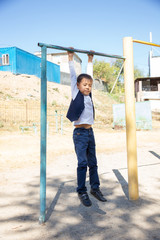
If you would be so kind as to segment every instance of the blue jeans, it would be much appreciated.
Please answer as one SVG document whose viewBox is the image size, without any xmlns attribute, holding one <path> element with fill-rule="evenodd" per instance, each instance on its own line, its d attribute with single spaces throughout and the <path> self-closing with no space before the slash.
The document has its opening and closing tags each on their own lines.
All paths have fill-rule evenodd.
<svg viewBox="0 0 160 240">
<path fill-rule="evenodd" d="M 93 130 L 92 128 L 88 129 L 82 128 L 75 128 L 73 134 L 73 138 L 75 149 L 78 161 L 77 174 L 77 183 L 78 187 L 77 188 L 77 192 L 81 193 L 82 192 L 86 192 L 87 190 L 86 186 L 85 185 L 87 169 L 87 165 L 89 168 L 89 174 L 90 184 L 92 189 L 98 189 L 100 184 L 97 169 L 97 162 L 95 148 L 95 142 Z"/>
</svg>

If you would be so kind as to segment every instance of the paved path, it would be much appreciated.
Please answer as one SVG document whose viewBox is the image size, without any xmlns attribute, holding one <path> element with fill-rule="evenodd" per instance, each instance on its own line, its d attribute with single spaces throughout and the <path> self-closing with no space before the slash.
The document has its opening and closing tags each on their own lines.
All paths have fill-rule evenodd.
<svg viewBox="0 0 160 240">
<path fill-rule="evenodd" d="M 81 205 L 75 192 L 76 184 L 76 158 L 74 154 L 58 157 L 51 164 L 47 166 L 47 222 L 42 226 L 38 224 L 39 212 L 39 166 L 25 169 L 18 169 L 7 174 L 6 172 L 1 174 L 0 178 L 5 184 L 0 184 L 0 207 L 1 211 L 0 218 L 0 239 L 7 240 L 37 240 L 41 239 L 46 240 L 107 240 L 138 240 L 160 240 L 160 147 L 154 143 L 140 149 L 138 149 L 138 160 L 139 188 L 140 198 L 136 201 L 128 201 L 127 166 L 126 153 L 122 152 L 110 154 L 98 154 L 99 170 L 99 174 L 101 182 L 101 188 L 108 201 L 107 203 L 99 202 L 91 196 L 92 205 L 89 209 Z M 89 190 L 88 178 L 87 185 Z"/>
</svg>

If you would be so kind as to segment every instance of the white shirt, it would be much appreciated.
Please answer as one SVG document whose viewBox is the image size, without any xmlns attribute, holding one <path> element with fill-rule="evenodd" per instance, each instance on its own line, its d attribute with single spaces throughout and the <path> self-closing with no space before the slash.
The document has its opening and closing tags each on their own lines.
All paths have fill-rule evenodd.
<svg viewBox="0 0 160 240">
<path fill-rule="evenodd" d="M 74 125 L 87 124 L 92 125 L 94 122 L 93 105 L 92 100 L 90 96 L 84 96 L 84 105 L 85 107 L 81 115 L 77 121 L 74 121 Z M 76 97 L 79 91 L 79 89 L 77 87 L 77 78 L 76 73 L 74 67 L 74 63 L 73 61 L 69 61 L 70 74 L 71 78 L 71 85 L 72 99 L 74 100 Z M 90 61 L 87 66 L 87 74 L 89 74 L 92 78 L 93 76 L 93 65 Z"/>
</svg>

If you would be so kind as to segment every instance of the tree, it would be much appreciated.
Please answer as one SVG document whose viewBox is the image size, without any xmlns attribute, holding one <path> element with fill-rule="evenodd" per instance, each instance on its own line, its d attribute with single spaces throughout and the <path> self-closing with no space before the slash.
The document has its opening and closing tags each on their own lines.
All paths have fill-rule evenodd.
<svg viewBox="0 0 160 240">
<path fill-rule="evenodd" d="M 108 83 L 109 85 L 110 81 L 111 81 L 115 78 L 113 77 L 114 73 L 114 70 L 112 66 L 111 67 L 110 63 L 103 61 L 97 61 L 96 58 L 93 64 L 93 70 L 94 78 L 100 79 Z"/>
<path fill-rule="evenodd" d="M 96 58 L 93 64 L 93 70 L 94 78 L 100 79 L 104 79 L 102 80 L 106 81 L 106 75 L 109 70 L 110 64 L 105 62 L 106 61 L 97 61 Z"/>
<path fill-rule="evenodd" d="M 118 75 L 119 70 L 120 70 L 123 63 L 123 60 L 119 59 L 118 59 L 113 63 L 114 69 L 115 67 L 115 73 L 116 71 Z M 134 79 L 141 77 L 144 77 L 143 71 L 142 71 L 136 66 L 134 66 Z M 119 79 L 123 79 L 124 77 L 124 70 L 122 70 L 121 74 L 121 78 Z"/>
<path fill-rule="evenodd" d="M 117 79 L 117 81 L 116 84 L 114 89 L 115 89 L 114 91 L 123 93 L 124 91 L 124 71 L 123 67 L 124 61 L 121 59 L 115 59 L 117 60 L 112 63 L 112 67 L 114 68 L 114 83 L 112 85 L 113 88 L 113 85 Z"/>
<path fill-rule="evenodd" d="M 120 70 L 122 65 L 124 61 L 125 60 L 120 59 L 116 59 L 115 63 L 114 61 L 112 65 L 113 66 L 119 71 Z M 123 72 L 123 71 L 122 70 L 122 72 Z"/>
<path fill-rule="evenodd" d="M 95 60 L 93 63 L 93 70 L 94 78 L 100 79 L 106 82 L 107 82 L 109 92 L 110 92 L 116 79 L 121 68 L 124 60 L 118 59 L 111 64 L 107 62 L 103 61 L 99 61 L 95 59 Z M 116 92 L 124 92 L 124 73 L 122 68 L 122 71 L 117 82 L 116 86 Z M 139 69 L 136 66 L 134 69 L 134 79 L 138 78 L 139 77 L 143 77 L 143 72 Z"/>
<path fill-rule="evenodd" d="M 104 61 L 105 60 L 101 61 L 97 61 L 96 58 L 93 64 L 93 70 L 94 78 L 100 79 L 106 82 L 107 82 L 108 86 L 108 90 L 110 91 L 113 85 L 116 78 L 117 73 L 118 71 L 118 67 L 116 67 L 113 65 L 109 63 Z"/>
<path fill-rule="evenodd" d="M 134 79 L 139 78 L 145 77 L 144 76 L 144 75 L 142 71 L 135 66 L 134 69 Z"/>
</svg>

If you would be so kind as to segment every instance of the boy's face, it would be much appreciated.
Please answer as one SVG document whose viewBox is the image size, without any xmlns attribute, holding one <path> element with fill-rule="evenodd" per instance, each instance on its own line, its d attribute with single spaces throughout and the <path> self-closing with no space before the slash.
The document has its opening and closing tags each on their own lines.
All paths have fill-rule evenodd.
<svg viewBox="0 0 160 240">
<path fill-rule="evenodd" d="M 93 81 L 89 79 L 83 78 L 80 83 L 77 83 L 77 86 L 80 91 L 83 95 L 88 96 L 90 94 L 92 87 L 92 85 Z"/>
</svg>

